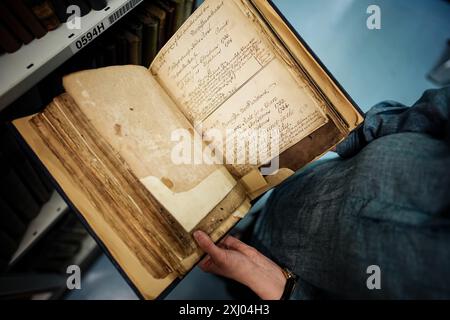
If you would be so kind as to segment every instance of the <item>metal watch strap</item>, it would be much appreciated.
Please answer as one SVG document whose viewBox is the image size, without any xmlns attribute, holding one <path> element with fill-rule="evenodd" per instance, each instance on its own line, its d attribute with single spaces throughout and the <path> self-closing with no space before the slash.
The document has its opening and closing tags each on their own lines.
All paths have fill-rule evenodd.
<svg viewBox="0 0 450 320">
<path fill-rule="evenodd" d="M 297 276 L 287 268 L 283 268 L 282 270 L 284 275 L 286 278 L 286 283 L 285 288 L 280 300 L 289 300 L 293 293 L 297 283 Z"/>
</svg>

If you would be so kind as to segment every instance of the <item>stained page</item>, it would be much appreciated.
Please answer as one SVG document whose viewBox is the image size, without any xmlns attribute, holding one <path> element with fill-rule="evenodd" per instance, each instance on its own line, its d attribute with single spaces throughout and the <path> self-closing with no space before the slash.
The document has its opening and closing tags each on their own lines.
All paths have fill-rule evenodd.
<svg viewBox="0 0 450 320">
<path fill-rule="evenodd" d="M 191 136 L 193 128 L 145 68 L 137 66 L 118 66 L 75 73 L 64 78 L 64 85 L 66 90 L 99 133 L 121 156 L 127 163 L 135 175 L 144 185 L 187 231 L 191 231 L 203 219 L 232 191 L 236 183 L 224 166 L 193 163 L 176 163 L 173 158 L 174 143 L 171 139 L 174 131 L 182 129 Z"/>
<path fill-rule="evenodd" d="M 204 134 L 213 129 L 221 130 L 224 136 L 246 138 L 242 130 L 249 132 L 253 130 L 279 130 L 279 153 L 287 149 L 327 122 L 327 119 L 311 90 L 300 76 L 291 70 L 292 66 L 277 51 L 267 34 L 256 22 L 255 17 L 245 6 L 245 2 L 225 0 L 207 0 L 193 15 L 162 50 L 150 68 L 151 72 L 166 90 L 190 122 L 201 129 Z M 258 162 L 263 163 L 271 157 L 263 155 Z M 214 141 L 215 145 L 221 145 L 220 141 Z M 245 153 L 243 149 L 237 153 Z"/>
</svg>

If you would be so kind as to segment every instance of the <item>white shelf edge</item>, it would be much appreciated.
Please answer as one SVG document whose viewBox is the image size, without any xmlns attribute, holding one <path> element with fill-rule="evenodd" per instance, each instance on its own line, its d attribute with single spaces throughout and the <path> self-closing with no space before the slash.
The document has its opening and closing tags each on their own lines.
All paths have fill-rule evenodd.
<svg viewBox="0 0 450 320">
<path fill-rule="evenodd" d="M 92 11 L 81 18 L 81 30 L 72 30 L 67 27 L 67 23 L 62 24 L 58 29 L 48 32 L 42 39 L 35 39 L 27 45 L 23 45 L 16 53 L 0 55 L 0 111 L 8 106 L 28 90 L 35 85 L 51 72 L 76 53 L 72 51 L 71 47 L 85 34 L 100 23 L 103 22 L 106 30 L 112 25 L 125 16 L 143 0 L 109 0 L 107 8 L 99 11 L 90 10 Z M 129 9 L 111 23 L 108 18 L 127 7 Z"/>
<path fill-rule="evenodd" d="M 41 238 L 67 210 L 68 206 L 61 196 L 55 191 L 54 191 L 50 199 L 41 209 L 38 215 L 32 220 L 27 229 L 20 243 L 18 248 L 9 263 L 10 266 L 14 264 L 31 246 L 35 244 L 37 240 Z"/>
</svg>

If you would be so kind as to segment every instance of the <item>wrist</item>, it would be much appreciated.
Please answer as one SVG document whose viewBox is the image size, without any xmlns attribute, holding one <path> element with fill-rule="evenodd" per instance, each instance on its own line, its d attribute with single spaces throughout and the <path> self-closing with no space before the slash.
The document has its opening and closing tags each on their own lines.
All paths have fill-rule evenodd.
<svg viewBox="0 0 450 320">
<path fill-rule="evenodd" d="M 280 300 L 283 295 L 286 286 L 287 280 L 281 268 L 277 267 L 276 269 L 268 271 L 264 269 L 264 272 L 253 272 L 251 277 L 247 281 L 246 285 L 262 299 L 265 300 Z"/>
</svg>

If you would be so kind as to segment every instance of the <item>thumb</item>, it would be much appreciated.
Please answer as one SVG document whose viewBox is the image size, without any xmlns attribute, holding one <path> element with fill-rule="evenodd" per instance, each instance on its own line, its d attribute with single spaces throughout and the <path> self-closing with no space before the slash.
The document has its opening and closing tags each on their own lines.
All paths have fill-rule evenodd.
<svg viewBox="0 0 450 320">
<path fill-rule="evenodd" d="M 214 243 L 207 234 L 202 231 L 196 231 L 193 235 L 196 241 L 199 246 L 205 253 L 209 254 L 211 258 L 215 261 L 223 261 L 224 255 L 225 255 L 224 251 L 214 244 Z"/>
</svg>

